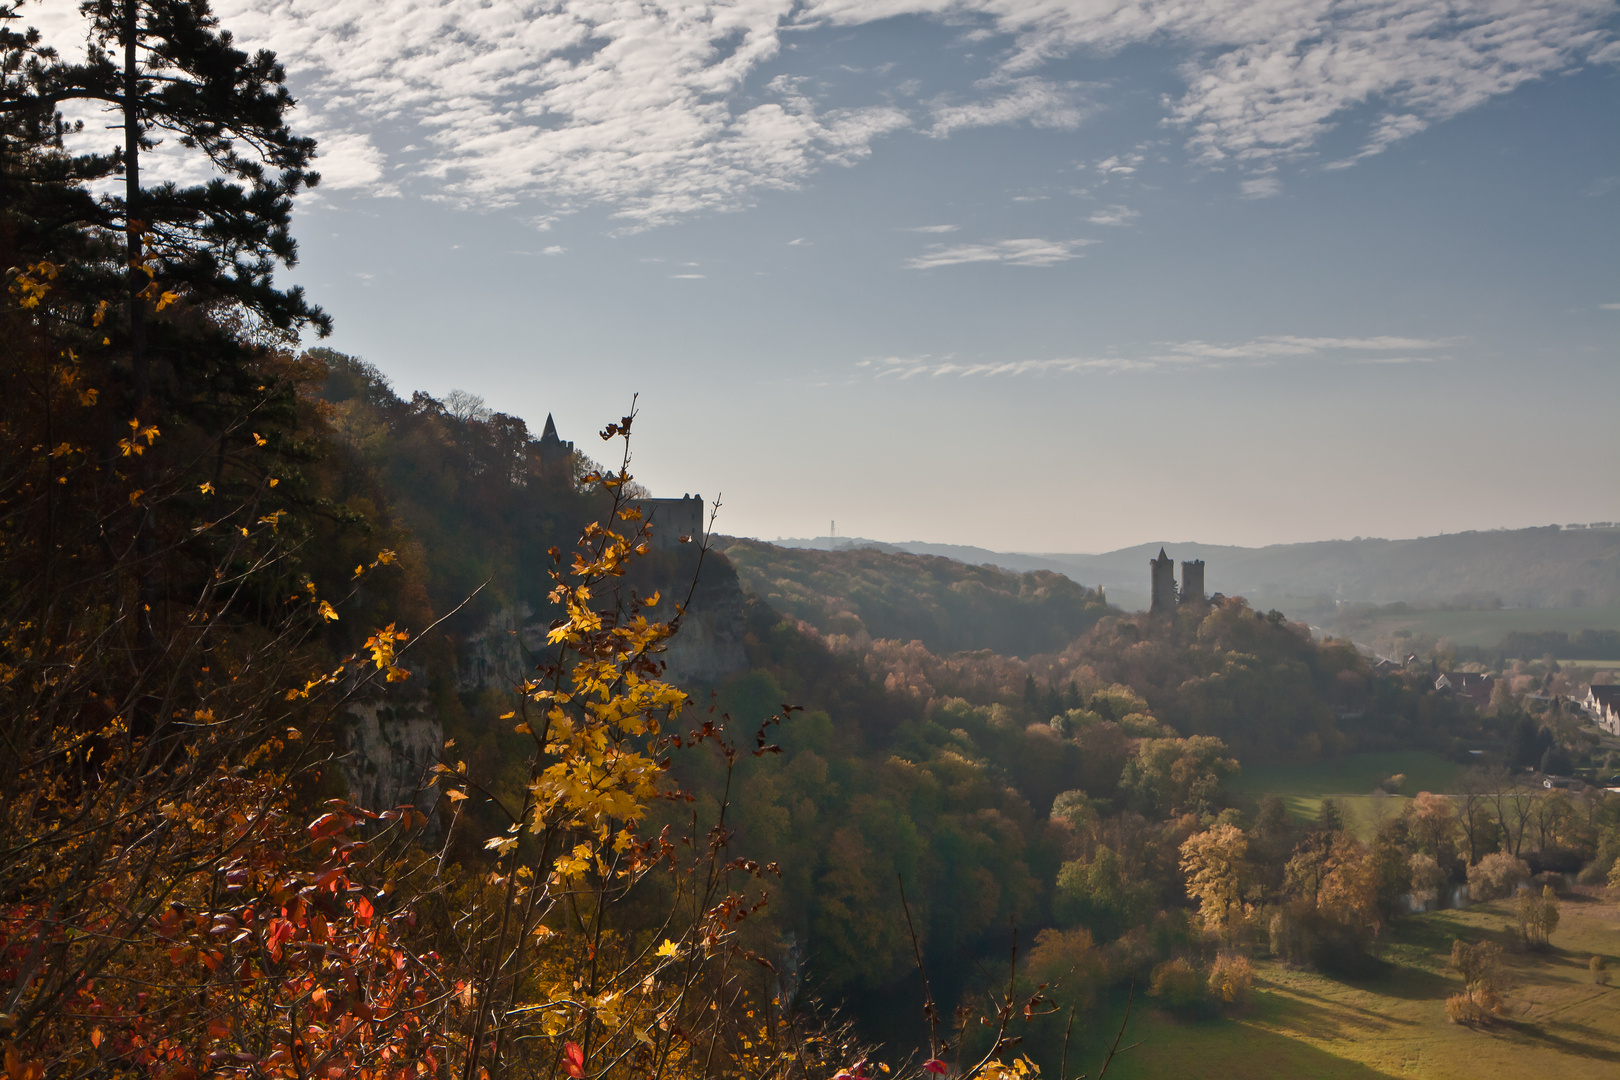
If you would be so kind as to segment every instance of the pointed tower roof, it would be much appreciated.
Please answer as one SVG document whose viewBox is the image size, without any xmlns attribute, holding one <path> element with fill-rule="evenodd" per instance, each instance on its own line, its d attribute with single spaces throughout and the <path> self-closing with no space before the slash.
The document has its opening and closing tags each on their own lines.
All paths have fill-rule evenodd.
<svg viewBox="0 0 1620 1080">
<path fill-rule="evenodd" d="M 1156 561 L 1170 561 L 1163 547 L 1162 546 Z"/>
<path fill-rule="evenodd" d="M 558 435 L 552 414 L 548 413 L 541 437 L 541 441 L 561 441 Z"/>
</svg>

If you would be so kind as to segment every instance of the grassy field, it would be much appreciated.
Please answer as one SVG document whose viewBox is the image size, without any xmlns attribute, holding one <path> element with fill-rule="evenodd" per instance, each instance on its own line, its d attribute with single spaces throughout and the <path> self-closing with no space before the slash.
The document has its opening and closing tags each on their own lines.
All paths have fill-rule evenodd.
<svg viewBox="0 0 1620 1080">
<path fill-rule="evenodd" d="M 1380 821 L 1399 814 L 1406 797 L 1421 791 L 1448 792 L 1459 766 L 1438 755 L 1414 751 L 1351 754 L 1338 759 L 1287 765 L 1245 767 L 1227 786 L 1243 801 L 1256 802 L 1266 794 L 1277 794 L 1297 821 L 1315 821 L 1324 797 L 1334 797 L 1345 809 L 1347 822 L 1362 839 L 1371 836 Z M 1384 780 L 1398 773 L 1406 777 L 1398 795 L 1372 795 Z"/>
<path fill-rule="evenodd" d="M 1456 645 L 1493 646 L 1500 642 L 1504 634 L 1513 631 L 1561 630 L 1573 634 L 1583 629 L 1620 629 L 1620 606 L 1572 608 L 1507 608 L 1492 610 L 1414 610 L 1356 617 L 1345 626 L 1357 640 L 1382 639 L 1398 630 L 1408 630 L 1415 634 L 1451 639 Z"/>
<path fill-rule="evenodd" d="M 1500 940 L 1508 949 L 1506 904 L 1501 903 L 1406 918 L 1387 931 L 1384 971 L 1366 980 L 1346 982 L 1264 961 L 1257 963 L 1257 989 L 1247 1013 L 1233 1018 L 1181 1023 L 1151 1008 L 1137 1008 L 1124 1041 L 1141 1043 L 1114 1061 L 1107 1075 L 1118 1080 L 1233 1078 L 1307 1078 L 1358 1080 L 1381 1077 L 1431 1078 L 1435 1080 L 1591 1080 L 1620 1076 L 1620 987 L 1595 985 L 1586 964 L 1593 953 L 1605 954 L 1612 969 L 1620 966 L 1620 907 L 1613 901 L 1585 896 L 1564 899 L 1560 925 L 1548 953 L 1507 952 L 1515 984 L 1509 995 L 1511 1016 L 1492 1030 L 1475 1030 L 1450 1024 L 1444 1015 L 1444 998 L 1461 989 L 1460 979 L 1446 971 L 1452 937 Z M 1096 1075 L 1100 1057 L 1095 1040 L 1074 1071 Z"/>
</svg>

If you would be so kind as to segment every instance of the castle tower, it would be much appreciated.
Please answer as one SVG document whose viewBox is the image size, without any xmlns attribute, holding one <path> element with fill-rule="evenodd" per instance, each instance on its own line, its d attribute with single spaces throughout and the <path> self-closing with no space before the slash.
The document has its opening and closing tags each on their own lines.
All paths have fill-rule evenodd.
<svg viewBox="0 0 1620 1080">
<path fill-rule="evenodd" d="M 1150 612 L 1157 614 L 1174 612 L 1177 601 L 1177 594 L 1173 562 L 1161 547 L 1158 557 L 1150 562 L 1151 584 L 1151 599 Z"/>
<path fill-rule="evenodd" d="M 686 494 L 681 499 L 665 498 L 649 498 L 636 500 L 631 504 L 642 511 L 641 521 L 624 523 L 632 527 L 647 524 L 651 534 L 651 547 L 660 550 L 675 550 L 681 547 L 681 537 L 687 537 L 690 544 L 697 545 L 703 541 L 706 525 L 702 495 Z"/>
<path fill-rule="evenodd" d="M 541 478 L 547 481 L 561 482 L 573 480 L 571 472 L 574 443 L 560 440 L 552 415 L 548 413 L 542 434 L 537 445 Z"/>
<path fill-rule="evenodd" d="M 1204 580 L 1204 560 L 1193 560 L 1181 562 L 1182 576 L 1180 603 L 1204 603 L 1206 599 Z"/>
</svg>

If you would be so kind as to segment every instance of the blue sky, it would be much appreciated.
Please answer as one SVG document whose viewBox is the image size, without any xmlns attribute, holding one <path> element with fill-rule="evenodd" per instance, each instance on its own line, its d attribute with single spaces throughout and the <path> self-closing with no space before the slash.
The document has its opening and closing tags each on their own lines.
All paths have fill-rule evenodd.
<svg viewBox="0 0 1620 1080">
<path fill-rule="evenodd" d="M 611 0 L 220 0 L 215 9 L 245 43 L 276 48 L 290 70 L 304 129 L 323 139 L 325 185 L 299 209 L 300 281 L 338 320 L 332 345 L 377 363 L 401 391 L 467 389 L 538 427 L 548 411 L 581 447 L 639 391 L 644 417 L 636 471 L 657 494 L 724 493 L 723 531 L 766 537 L 839 534 L 1050 551 L 1096 551 L 1159 538 L 1249 544 L 1620 518 L 1620 441 L 1620 11 L 1608 0 L 1339 1 L 773 0 L 652 5 Z M 74 47 L 73 3 L 53 0 L 24 8 L 65 50 Z"/>
</svg>

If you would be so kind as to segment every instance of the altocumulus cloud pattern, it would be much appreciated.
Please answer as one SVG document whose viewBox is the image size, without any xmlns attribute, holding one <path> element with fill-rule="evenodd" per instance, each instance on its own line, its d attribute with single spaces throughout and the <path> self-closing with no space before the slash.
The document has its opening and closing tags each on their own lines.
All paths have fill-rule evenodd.
<svg viewBox="0 0 1620 1080">
<path fill-rule="evenodd" d="M 608 206 L 630 229 L 745 203 L 752 192 L 791 185 L 821 165 L 856 163 L 885 135 L 908 129 L 939 138 L 965 127 L 1010 123 L 1074 128 L 1087 112 L 1073 85 L 1042 76 L 1052 60 L 1145 45 L 1173 50 L 1183 90 L 1166 100 L 1164 118 L 1197 163 L 1232 170 L 1245 193 L 1260 198 L 1279 190 L 1281 166 L 1305 155 L 1354 108 L 1364 128 L 1357 152 L 1327 167 L 1342 167 L 1523 83 L 1587 63 L 1619 61 L 1612 0 L 1150 0 L 1055 3 L 1050 0 L 745 0 L 646 4 L 617 0 L 219 0 L 216 10 L 243 42 L 278 51 L 296 80 L 308 129 L 322 139 L 326 184 L 386 195 L 408 191 L 483 208 L 533 203 L 537 221 L 592 205 Z M 947 103 L 889 95 L 865 104 L 825 105 L 790 71 L 784 41 L 813 28 L 854 28 L 900 15 L 946 22 L 991 48 L 996 69 Z M 1073 253 L 954 252 L 941 248 L 931 258 L 1062 259 Z"/>
</svg>

